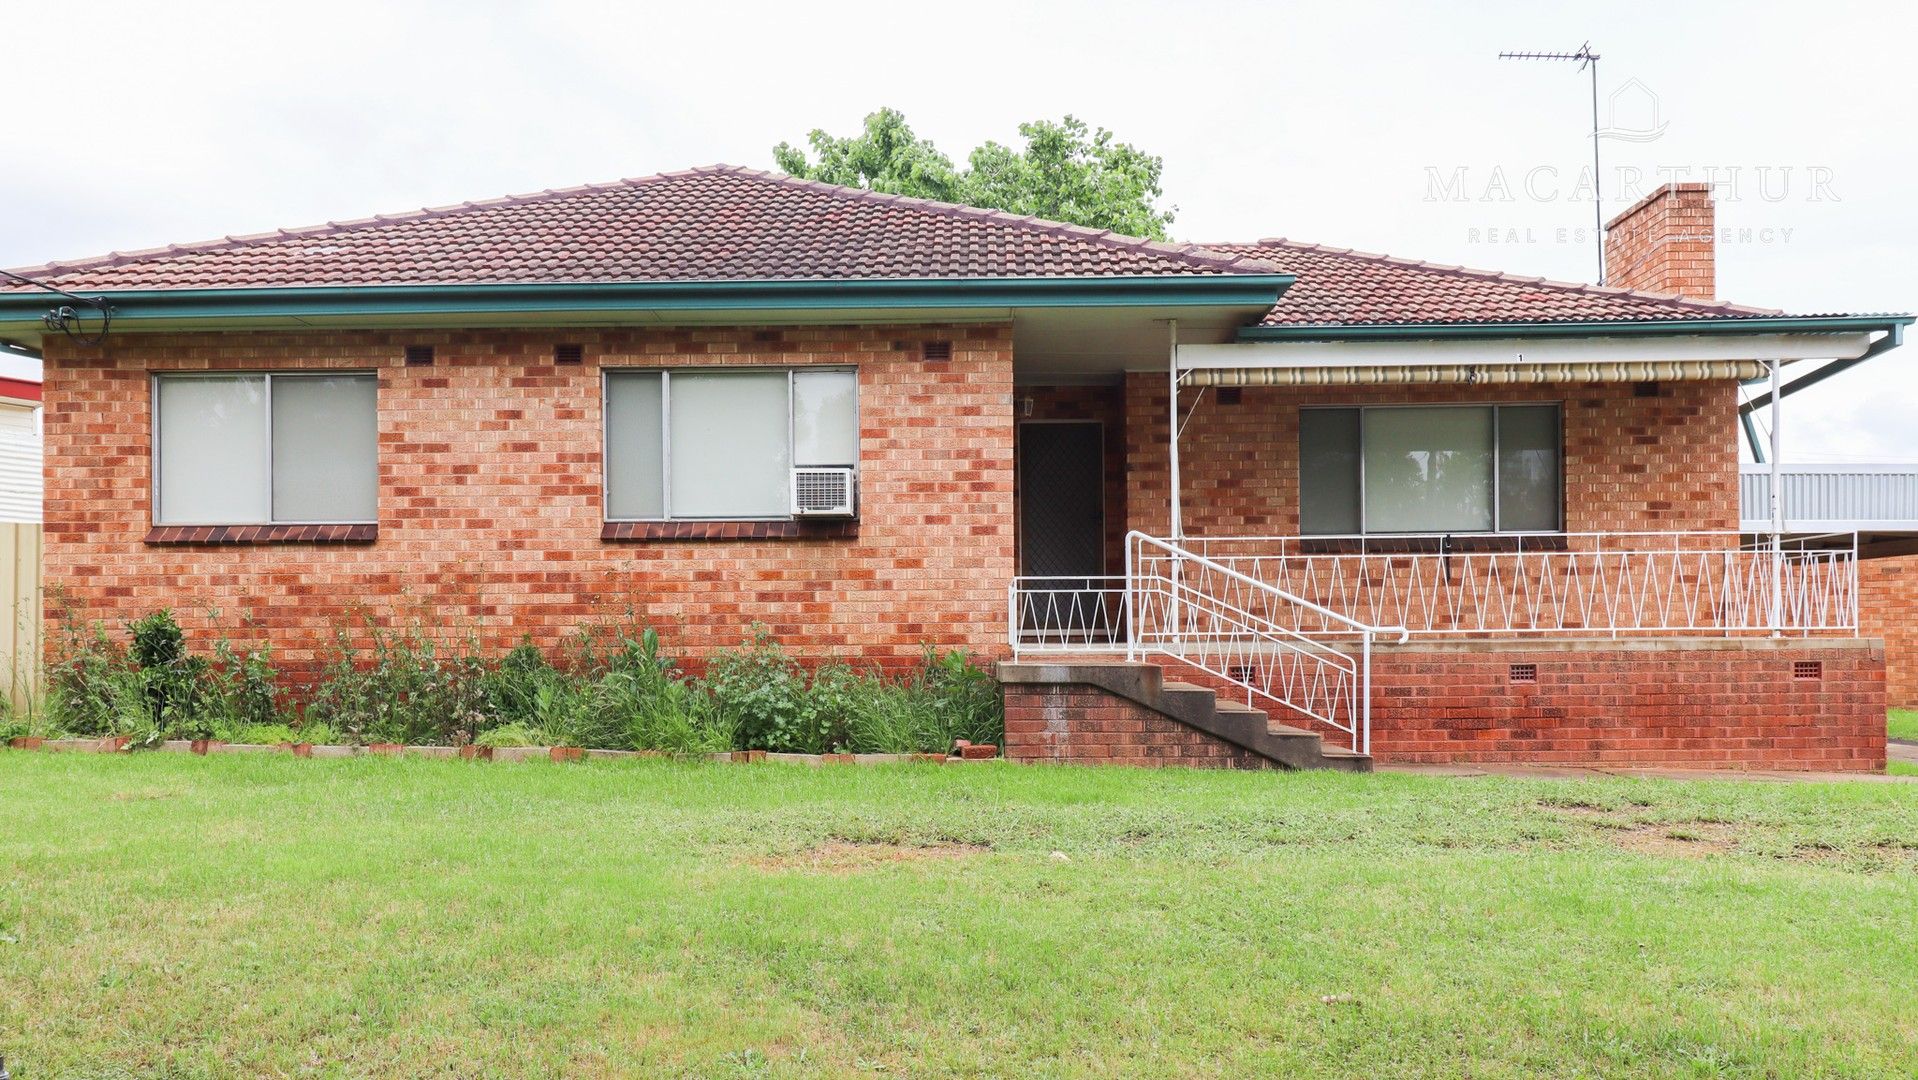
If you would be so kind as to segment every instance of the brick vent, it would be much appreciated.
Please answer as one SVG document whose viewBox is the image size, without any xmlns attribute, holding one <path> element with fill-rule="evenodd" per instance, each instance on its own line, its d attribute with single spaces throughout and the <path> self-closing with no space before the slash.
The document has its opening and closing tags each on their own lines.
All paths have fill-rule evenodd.
<svg viewBox="0 0 1918 1080">
<path fill-rule="evenodd" d="M 434 347 L 430 345 L 407 345 L 404 349 L 404 360 L 407 365 L 430 365 L 434 363 L 435 355 Z"/>
<path fill-rule="evenodd" d="M 1814 680 L 1821 679 L 1823 674 L 1823 666 L 1822 661 L 1811 660 L 1813 661 L 1794 661 L 1793 666 L 1793 678 L 1803 680 Z"/>
<path fill-rule="evenodd" d="M 555 344 L 554 351 L 554 363 L 564 365 L 575 365 L 583 362 L 584 346 L 577 343 Z"/>
<path fill-rule="evenodd" d="M 1533 663 L 1517 663 L 1509 665 L 1508 671 L 1508 680 L 1513 683 L 1536 683 L 1538 675 L 1537 665 Z"/>
<path fill-rule="evenodd" d="M 949 362 L 952 357 L 952 342 L 949 340 L 925 341 L 922 346 L 922 359 L 927 362 Z"/>
<path fill-rule="evenodd" d="M 310 542 L 333 543 L 370 543 L 378 538 L 378 526 L 374 524 L 342 524 L 308 525 L 287 524 L 283 525 L 212 526 L 154 526 L 145 534 L 145 544 L 245 544 Z"/>
<path fill-rule="evenodd" d="M 600 534 L 602 541 L 781 539 L 855 539 L 859 536 L 857 520 L 813 521 L 692 521 L 606 522 Z"/>
</svg>

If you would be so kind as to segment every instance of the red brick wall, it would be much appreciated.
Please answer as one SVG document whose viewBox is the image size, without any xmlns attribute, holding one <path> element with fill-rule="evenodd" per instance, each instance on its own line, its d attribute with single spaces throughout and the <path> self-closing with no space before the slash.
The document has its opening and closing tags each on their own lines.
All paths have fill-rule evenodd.
<svg viewBox="0 0 1918 1080">
<path fill-rule="evenodd" d="M 1010 760 L 1028 762 L 1165 766 L 1258 768 L 1270 765 L 1265 759 L 1175 721 L 1108 691 L 1084 684 L 1008 684 L 1004 690 L 1006 728 L 1004 754 Z"/>
<path fill-rule="evenodd" d="M 1887 695 L 1889 703 L 1896 706 L 1918 706 L 1918 555 L 1894 558 L 1862 560 L 1860 564 L 1860 631 L 1868 637 L 1881 639 L 1885 642 Z"/>
<path fill-rule="evenodd" d="M 1553 639 L 1528 642 L 1428 642 L 1374 647 L 1372 752 L 1377 763 L 1519 763 L 1711 769 L 1883 772 L 1885 765 L 1884 649 L 1874 640 L 1695 639 L 1622 641 Z M 1348 747 L 1352 736 L 1270 702 L 1254 701 L 1278 722 L 1319 731 L 1328 746 Z M 1166 677 L 1240 694 L 1219 679 L 1177 662 L 1165 665 Z M 1820 680 L 1794 679 L 1796 661 L 1822 662 Z M 1536 683 L 1512 683 L 1510 665 L 1530 663 L 1536 667 Z M 1007 744 L 1015 740 L 1009 712 Z"/>
<path fill-rule="evenodd" d="M 756 618 L 802 655 L 855 654 L 885 660 L 913 658 L 924 641 L 995 656 L 1004 650 L 1004 587 L 1013 565 L 1011 333 L 999 325 L 939 327 L 272 333 L 114 335 L 102 353 L 50 338 L 46 366 L 46 581 L 81 617 L 122 621 L 170 605 L 196 635 L 218 628 L 242 642 L 270 638 L 290 665 L 309 664 L 335 628 L 367 616 L 392 625 L 420 615 L 503 648 L 526 634 L 549 647 L 582 623 L 634 613 L 684 653 L 736 642 Z M 862 516 L 854 539 L 611 542 L 600 539 L 601 366 L 857 364 L 861 385 Z M 209 369 L 375 368 L 379 376 L 379 536 L 372 544 L 150 545 L 142 542 L 151 523 L 148 372 Z M 934 338 L 955 341 L 951 363 L 925 364 L 917 343 Z M 551 350 L 557 341 L 586 343 L 585 364 L 555 367 Z M 435 344 L 433 366 L 403 366 L 402 347 Z"/>
<path fill-rule="evenodd" d="M 1605 228 L 1605 283 L 1614 287 L 1676 294 L 1697 299 L 1712 299 L 1715 294 L 1715 217 L 1709 184 L 1666 184 L 1612 219 Z"/>
<path fill-rule="evenodd" d="M 1192 411 L 1180 444 L 1184 523 L 1188 535 L 1296 535 L 1298 531 L 1298 414 L 1300 406 L 1429 403 L 1557 402 L 1562 404 L 1566 528 L 1571 531 L 1654 531 L 1736 529 L 1738 513 L 1735 382 L 1659 382 L 1656 397 L 1639 397 L 1630 383 L 1535 386 L 1440 387 L 1244 388 L 1238 405 L 1221 404 L 1216 390 L 1182 392 L 1182 407 Z M 1167 383 L 1162 375 L 1135 372 L 1126 383 L 1128 511 L 1133 529 L 1164 536 L 1168 526 Z"/>
<path fill-rule="evenodd" d="M 1378 761 L 1576 763 L 1705 768 L 1883 771 L 1885 764 L 1884 651 L 1875 641 L 1588 642 L 1565 646 L 1420 645 L 1384 648 L 1374 653 L 1373 750 Z M 1511 683 L 1510 664 L 1536 664 L 1537 683 Z M 1797 661 L 1822 662 L 1821 679 L 1794 678 Z"/>
</svg>

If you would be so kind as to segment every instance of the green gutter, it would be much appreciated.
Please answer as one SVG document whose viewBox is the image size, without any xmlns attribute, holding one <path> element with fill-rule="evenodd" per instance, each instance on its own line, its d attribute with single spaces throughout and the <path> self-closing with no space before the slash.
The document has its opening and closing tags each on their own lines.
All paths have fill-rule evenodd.
<svg viewBox="0 0 1918 1080">
<path fill-rule="evenodd" d="M 695 312 L 774 310 L 1033 308 L 1176 306 L 1270 306 L 1297 278 L 1286 274 L 1194 274 L 1145 277 L 1087 277 L 749 281 L 318 287 L 113 291 L 100 293 L 112 307 L 114 328 L 171 321 L 234 319 L 298 319 L 545 314 L 606 315 L 638 311 Z M 59 298 L 39 292 L 0 293 L 0 329 L 34 326 Z"/>
<path fill-rule="evenodd" d="M 1241 328 L 1237 339 L 1243 342 L 1272 341 L 1419 340 L 1437 338 L 1486 339 L 1516 337 L 1572 337 L 1778 333 L 1826 333 L 1888 331 L 1914 322 L 1911 315 L 1849 315 L 1822 317 L 1728 317 L 1666 320 L 1630 320 L 1563 322 L 1368 324 L 1325 326 L 1253 326 Z"/>
</svg>

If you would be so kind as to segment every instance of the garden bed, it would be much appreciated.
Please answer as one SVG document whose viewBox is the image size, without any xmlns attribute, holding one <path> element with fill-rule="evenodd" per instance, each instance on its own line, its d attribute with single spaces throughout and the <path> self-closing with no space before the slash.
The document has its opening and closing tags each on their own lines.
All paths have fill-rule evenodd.
<svg viewBox="0 0 1918 1080">
<path fill-rule="evenodd" d="M 1003 741 L 1003 712 L 996 680 L 963 653 L 927 650 L 911 671 L 887 673 L 827 657 L 803 661 L 788 654 L 762 627 L 753 626 L 739 646 L 708 656 L 697 676 L 681 669 L 652 630 L 633 626 L 589 626 L 550 651 L 527 642 L 500 655 L 486 654 L 454 628 L 423 620 L 403 629 L 375 626 L 339 629 L 336 648 L 317 678 L 283 679 L 267 648 L 241 648 L 220 637 L 198 650 L 170 613 L 162 610 L 118 630 L 64 616 L 47 665 L 47 699 L 25 713 L 0 717 L 0 739 L 38 739 L 71 750 L 84 740 L 110 739 L 135 748 L 293 745 L 302 757 L 356 753 L 571 759 L 628 752 L 693 756 L 770 752 L 823 759 L 945 753 Z"/>
<path fill-rule="evenodd" d="M 286 754 L 302 758 L 345 758 L 365 755 L 502 762 L 541 761 L 563 762 L 667 758 L 737 764 L 770 763 L 816 766 L 974 763 L 999 759 L 992 756 L 921 753 L 839 753 L 829 754 L 773 753 L 761 751 L 723 751 L 692 755 L 660 752 L 560 747 L 457 747 L 441 745 L 394 745 L 390 749 L 350 744 L 259 744 L 166 740 L 142 752 L 209 754 Z M 48 739 L 17 737 L 6 745 L 13 750 L 105 754 L 134 752 L 124 738 Z"/>
</svg>

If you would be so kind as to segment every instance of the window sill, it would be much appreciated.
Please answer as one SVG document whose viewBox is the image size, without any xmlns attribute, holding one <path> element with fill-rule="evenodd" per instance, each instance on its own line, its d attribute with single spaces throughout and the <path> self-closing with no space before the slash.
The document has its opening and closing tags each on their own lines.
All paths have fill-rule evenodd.
<svg viewBox="0 0 1918 1080">
<path fill-rule="evenodd" d="M 759 521 L 674 521 L 608 522 L 602 525 L 601 541 L 685 541 L 789 539 L 794 540 L 827 539 L 856 539 L 858 535 L 858 519 L 809 520 L 795 519 Z"/>
<path fill-rule="evenodd" d="M 373 543 L 378 537 L 378 524 L 286 524 L 278 525 L 190 526 L 152 526 L 143 541 L 151 545 L 186 544 L 363 543 Z"/>
</svg>

